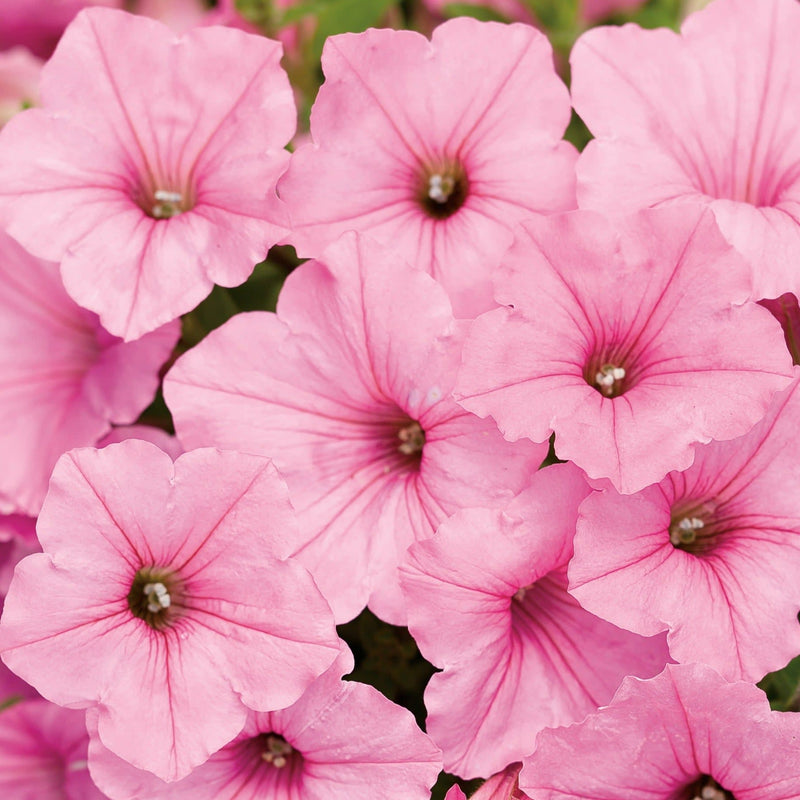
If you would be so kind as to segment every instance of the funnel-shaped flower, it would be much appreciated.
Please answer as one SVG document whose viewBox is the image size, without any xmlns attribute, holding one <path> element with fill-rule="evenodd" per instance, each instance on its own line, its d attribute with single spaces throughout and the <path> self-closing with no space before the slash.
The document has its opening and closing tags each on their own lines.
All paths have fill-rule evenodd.
<svg viewBox="0 0 800 800">
<path fill-rule="evenodd" d="M 526 437 L 542 442 L 554 431 L 557 456 L 575 462 L 592 478 L 608 477 L 619 491 L 629 494 L 661 479 L 668 471 L 686 469 L 694 460 L 694 444 L 741 436 L 765 415 L 773 394 L 791 381 L 791 361 L 776 321 L 762 307 L 750 302 L 747 264 L 722 238 L 710 212 L 685 205 L 611 220 L 588 211 L 531 220 L 523 224 L 496 277 L 496 299 L 507 307 L 484 313 L 470 328 L 455 394 L 465 408 L 482 416 L 492 415 L 508 440 Z"/>
<path fill-rule="evenodd" d="M 463 411 L 450 396 L 461 357 L 464 325 L 455 321 L 445 291 L 431 278 L 372 241 L 350 233 L 329 248 L 322 261 L 307 262 L 289 276 L 279 299 L 277 314 L 239 314 L 178 360 L 165 379 L 165 394 L 184 446 L 214 445 L 272 456 L 288 484 L 304 536 L 297 557 L 310 569 L 341 623 L 353 617 L 369 602 L 370 608 L 389 622 L 405 624 L 405 611 L 396 568 L 409 544 L 431 536 L 439 522 L 460 508 L 477 505 L 502 506 L 521 490 L 546 453 L 544 445 L 505 442 L 494 424 Z"/>
<path fill-rule="evenodd" d="M 202 449 L 183 455 L 175 462 L 149 442 L 131 440 L 99 450 L 73 450 L 58 461 L 37 528 L 44 553 L 30 556 L 18 564 L 0 624 L 0 645 L 5 663 L 53 702 L 76 708 L 94 708 L 102 744 L 121 757 L 170 781 L 182 778 L 240 732 L 250 709 L 266 711 L 290 705 L 333 661 L 339 650 L 331 613 L 309 574 L 300 565 L 282 559 L 296 536 L 296 524 L 286 490 L 269 461 L 260 457 Z"/>
<path fill-rule="evenodd" d="M 579 205 L 588 209 L 625 211 L 685 201 L 711 207 L 725 237 L 752 263 L 755 297 L 776 297 L 788 291 L 800 294 L 800 272 L 797 255 L 800 244 L 800 31 L 800 5 L 792 0 L 718 0 L 685 21 L 680 35 L 666 29 L 644 30 L 632 25 L 591 30 L 578 39 L 571 56 L 573 103 L 597 139 L 587 146 L 578 163 Z"/>
<path fill-rule="evenodd" d="M 298 701 L 286 709 L 271 713 L 250 713 L 241 734 L 178 784 L 168 784 L 129 766 L 101 746 L 94 736 L 90 748 L 90 770 L 97 783 L 115 800 L 372 800 L 389 795 L 407 800 L 426 800 L 441 767 L 441 754 L 431 740 L 421 732 L 408 711 L 392 703 L 372 687 L 339 678 L 342 673 L 352 670 L 352 656 L 347 651 L 327 672 L 314 682 Z M 95 723 L 90 711 L 87 721 L 91 730 Z"/>
<path fill-rule="evenodd" d="M 728 679 L 756 680 L 782 667 L 800 651 L 800 580 L 800 495 L 791 489 L 800 482 L 800 457 L 795 442 L 800 423 L 800 390 L 796 381 L 791 390 L 776 396 L 768 416 L 747 435 L 730 442 L 716 442 L 697 448 L 695 463 L 684 473 L 671 473 L 658 484 L 632 496 L 622 496 L 610 489 L 587 498 L 581 507 L 575 542 L 575 555 L 569 567 L 570 591 L 587 609 L 623 627 L 648 636 L 667 629 L 671 655 L 679 662 L 706 662 Z"/>
<path fill-rule="evenodd" d="M 295 108 L 288 80 L 280 65 L 280 44 L 227 27 L 196 28 L 179 39 L 162 23 L 109 9 L 95 9 L 80 13 L 42 73 L 42 107 L 16 116 L 0 134 L 0 220 L 10 234 L 40 257 L 59 260 L 66 289 L 79 304 L 98 313 L 108 331 L 131 340 L 195 307 L 216 283 L 229 286 L 245 281 L 254 265 L 286 231 L 274 187 L 290 156 L 283 148 L 295 131 Z"/>
<path fill-rule="evenodd" d="M 426 659 L 443 670 L 432 677 L 424 695 L 428 714 L 426 729 L 443 750 L 445 770 L 464 777 L 487 777 L 531 752 L 538 731 L 548 726 L 569 724 L 609 701 L 625 675 L 653 676 L 661 670 L 669 657 L 663 636 L 649 640 L 626 632 L 584 610 L 567 592 L 567 564 L 570 558 L 579 504 L 590 490 L 580 471 L 572 464 L 551 466 L 536 473 L 529 487 L 512 501 L 505 512 L 475 509 L 461 511 L 442 524 L 432 539 L 412 545 L 400 573 L 408 605 L 409 627 Z"/>
<path fill-rule="evenodd" d="M 535 800 L 755 800 L 796 800 L 800 795 L 800 761 L 797 750 L 800 733 L 800 714 L 771 711 L 765 694 L 748 682 L 728 683 L 706 665 L 669 665 L 661 675 L 647 681 L 627 678 L 609 705 L 574 726 L 543 731 L 537 739 L 535 752 L 525 759 L 519 786 Z"/>
<path fill-rule="evenodd" d="M 457 316 L 471 316 L 491 307 L 490 275 L 510 241 L 513 224 L 533 214 L 574 209 L 574 147 L 561 140 L 570 115 L 568 96 L 553 67 L 552 50 L 545 36 L 530 26 L 483 23 L 459 17 L 436 28 L 431 41 L 412 31 L 373 30 L 329 38 L 321 59 L 326 78 L 311 113 L 312 143 L 297 150 L 279 188 L 292 216 L 291 240 L 301 255 L 315 257 L 343 232 L 353 228 L 394 247 L 407 262 L 432 274 L 450 294 Z"/>
</svg>

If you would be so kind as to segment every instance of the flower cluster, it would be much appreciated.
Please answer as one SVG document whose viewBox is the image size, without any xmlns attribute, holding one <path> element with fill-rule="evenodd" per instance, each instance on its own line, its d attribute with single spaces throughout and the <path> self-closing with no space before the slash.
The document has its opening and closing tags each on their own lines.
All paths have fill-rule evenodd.
<svg viewBox="0 0 800 800">
<path fill-rule="evenodd" d="M 63 0 L 44 23 L 27 2 L 0 0 L 0 595 L 0 794 L 12 800 L 368 800 L 386 796 L 411 800 L 434 798 L 489 800 L 799 800 L 800 694 L 796 674 L 780 711 L 755 684 L 800 655 L 800 452 L 793 441 L 800 424 L 800 7 L 795 0 L 714 0 L 672 30 L 592 24 L 640 7 L 640 0 L 573 2 L 570 90 L 548 37 L 548 3 L 492 2 L 505 23 L 458 16 L 421 32 L 386 28 L 330 35 L 321 52 L 322 82 L 305 127 L 302 110 L 317 65 L 309 55 L 326 29 L 290 4 L 204 3 Z M 346 632 L 375 617 L 385 632 L 403 627 L 429 679 L 425 692 L 381 691 L 358 680 L 370 659 Z M 275 304 L 263 280 L 281 262 L 283 271 Z M 594 137 L 585 147 L 570 127 L 575 111 Z M 203 314 L 223 297 L 233 308 L 208 323 Z"/>
</svg>

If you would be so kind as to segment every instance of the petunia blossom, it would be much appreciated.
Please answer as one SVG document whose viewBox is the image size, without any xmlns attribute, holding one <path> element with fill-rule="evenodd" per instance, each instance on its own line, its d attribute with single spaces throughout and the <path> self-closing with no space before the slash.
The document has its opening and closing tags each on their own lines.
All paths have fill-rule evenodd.
<svg viewBox="0 0 800 800">
<path fill-rule="evenodd" d="M 41 75 L 42 108 L 18 115 L 0 131 L 0 221 L 11 235 L 40 257 L 60 261 L 63 280 L 70 295 L 82 306 L 98 313 L 107 330 L 130 341 L 190 310 L 208 294 L 215 282 L 228 287 L 243 282 L 269 249 L 285 232 L 285 215 L 274 190 L 290 156 L 283 148 L 295 132 L 295 106 L 287 77 L 280 66 L 281 45 L 228 27 L 198 27 L 179 38 L 160 22 L 110 9 L 92 9 L 78 15 Z"/>
<path fill-rule="evenodd" d="M 78 306 L 65 292 L 56 264 L 36 259 L 0 230 L 0 453 L 0 513 L 37 514 L 47 489 L 49 477 L 59 455 L 74 447 L 92 445 L 115 424 L 132 423 L 152 400 L 159 385 L 158 371 L 168 358 L 179 335 L 179 326 L 173 322 L 129 344 L 109 334 L 101 325 L 96 315 Z"/>
<path fill-rule="evenodd" d="M 428 714 L 426 729 L 443 751 L 445 770 L 465 778 L 487 777 L 531 752 L 539 729 L 573 722 L 610 700 L 625 675 L 653 676 L 661 670 L 669 657 L 663 635 L 650 640 L 624 631 L 584 610 L 567 592 L 567 564 L 570 559 L 579 503 L 591 491 L 580 471 L 573 464 L 560 464 L 537 471 L 528 488 L 510 503 L 506 510 L 469 509 L 459 512 L 442 524 L 433 538 L 411 546 L 400 574 L 408 605 L 409 628 L 426 659 L 442 670 L 432 677 L 424 694 Z"/>
<path fill-rule="evenodd" d="M 800 761 L 796 752 L 800 735 L 800 714 L 771 711 L 765 694 L 748 682 L 727 683 L 707 665 L 669 665 L 661 675 L 647 681 L 628 678 L 608 706 L 569 727 L 543 731 L 537 739 L 535 752 L 525 759 L 519 786 L 535 800 L 736 800 L 796 800 L 800 795 Z"/>
<path fill-rule="evenodd" d="M 491 307 L 490 276 L 510 241 L 513 224 L 531 215 L 574 208 L 574 147 L 561 139 L 570 117 L 568 94 L 553 68 L 552 50 L 545 36 L 530 26 L 485 23 L 461 17 L 438 26 L 430 41 L 412 31 L 372 30 L 328 38 L 321 59 L 326 78 L 311 112 L 312 143 L 297 150 L 278 188 L 291 213 L 292 232 L 288 239 L 302 256 L 318 257 L 325 246 L 351 228 L 394 247 L 407 262 L 433 275 L 451 295 L 457 317 L 470 316 Z"/>
<path fill-rule="evenodd" d="M 790 489 L 800 481 L 800 458 L 795 441 L 800 422 L 800 371 L 798 367 L 793 388 L 776 396 L 768 416 L 747 435 L 730 442 L 715 442 L 697 448 L 695 463 L 686 472 L 672 472 L 658 484 L 631 496 L 622 496 L 610 489 L 587 498 L 581 506 L 575 541 L 575 555 L 569 567 L 570 591 L 585 608 L 621 626 L 647 636 L 667 629 L 670 652 L 678 662 L 702 661 L 728 678 L 755 681 L 780 668 L 800 652 L 800 581 L 800 495 Z"/>
<path fill-rule="evenodd" d="M 796 254 L 800 245 L 800 53 L 800 6 L 793 0 L 718 0 L 685 20 L 680 35 L 666 29 L 644 30 L 632 25 L 596 29 L 583 34 L 571 53 L 573 104 L 596 138 L 587 147 L 578 162 L 579 204 L 582 208 L 625 211 L 686 201 L 712 208 L 724 236 L 752 263 L 755 297 L 776 297 L 788 291 L 800 294 L 800 273 Z"/>
<path fill-rule="evenodd" d="M 305 800 L 373 800 L 379 797 L 401 797 L 405 800 L 426 800 L 441 768 L 441 752 L 417 726 L 410 712 L 394 704 L 370 686 L 339 678 L 353 667 L 352 655 L 347 651 L 332 668 L 315 681 L 297 702 L 283 710 L 270 713 L 251 712 L 241 733 L 185 779 L 172 785 L 136 770 L 107 751 L 93 736 L 89 758 L 91 775 L 113 800 Z M 90 714 L 88 721 L 91 730 L 93 722 Z"/>
<path fill-rule="evenodd" d="M 530 220 L 519 227 L 517 238 L 496 277 L 496 299 L 506 307 L 487 312 L 473 323 L 466 342 L 455 394 L 466 409 L 495 419 L 506 438 L 544 441 L 554 431 L 556 454 L 581 466 L 591 478 L 609 478 L 619 491 L 630 494 L 692 464 L 695 444 L 737 437 L 749 431 L 765 414 L 773 394 L 791 381 L 791 361 L 775 319 L 756 303 L 750 303 L 748 265 L 723 239 L 710 212 L 684 205 L 611 219 L 587 211 Z"/>
<path fill-rule="evenodd" d="M 0 796 L 9 800 L 103 800 L 106 796 L 95 785 L 89 776 L 87 754 L 89 741 L 83 712 L 63 708 L 41 699 L 32 699 L 19 702 L 0 713 Z"/>
<path fill-rule="evenodd" d="M 286 489 L 268 459 L 207 449 L 184 454 L 175 462 L 149 442 L 130 440 L 99 450 L 87 448 L 68 452 L 57 463 L 36 530 L 45 553 L 29 556 L 17 566 L 0 625 L 0 648 L 5 663 L 49 699 L 67 707 L 92 709 L 102 744 L 122 758 L 169 781 L 179 780 L 241 732 L 250 709 L 268 711 L 290 705 L 333 661 L 340 650 L 330 610 L 306 570 L 283 557 L 298 532 Z"/>
<path fill-rule="evenodd" d="M 437 524 L 459 508 L 474 505 L 501 506 L 519 492 L 547 453 L 545 445 L 505 443 L 493 423 L 463 411 L 450 396 L 460 359 L 465 325 L 455 321 L 445 292 L 433 279 L 374 242 L 350 232 L 329 248 L 321 261 L 306 262 L 290 275 L 280 295 L 277 313 L 238 314 L 179 359 L 165 378 L 164 391 L 180 440 L 188 448 L 211 444 L 271 456 L 287 481 L 304 537 L 295 554 L 311 571 L 340 623 L 353 618 L 367 605 L 386 621 L 404 625 L 405 613 L 396 567 L 411 542 L 432 536 Z"/>
</svg>

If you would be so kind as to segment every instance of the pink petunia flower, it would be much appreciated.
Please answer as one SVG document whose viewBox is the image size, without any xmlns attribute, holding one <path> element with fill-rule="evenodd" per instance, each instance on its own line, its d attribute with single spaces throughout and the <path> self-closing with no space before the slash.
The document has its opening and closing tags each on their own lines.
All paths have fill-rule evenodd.
<svg viewBox="0 0 800 800">
<path fill-rule="evenodd" d="M 0 713 L 0 795 L 7 800 L 103 800 L 106 796 L 94 784 L 89 775 L 87 764 L 88 738 L 83 712 L 62 708 L 40 698 L 20 702 Z"/>
<path fill-rule="evenodd" d="M 570 116 L 568 94 L 553 68 L 552 50 L 545 36 L 529 26 L 483 23 L 460 17 L 437 27 L 431 41 L 412 31 L 375 30 L 329 38 L 321 58 L 326 77 L 310 117 L 314 144 L 298 149 L 278 189 L 292 216 L 292 233 L 288 238 L 302 256 L 316 256 L 341 233 L 354 228 L 396 248 L 405 261 L 432 274 L 451 295 L 457 316 L 469 316 L 491 307 L 490 275 L 511 240 L 512 225 L 530 215 L 574 208 L 574 147 L 561 139 Z"/>
<path fill-rule="evenodd" d="M 405 611 L 396 568 L 409 544 L 431 536 L 439 522 L 459 508 L 474 505 L 501 506 L 521 490 L 547 453 L 545 445 L 505 443 L 493 423 L 464 412 L 449 396 L 461 358 L 464 325 L 455 321 L 445 291 L 429 276 L 411 267 L 382 247 L 351 232 L 329 248 L 322 261 L 306 263 L 290 275 L 279 298 L 277 315 L 263 313 L 239 314 L 178 360 L 165 379 L 164 390 L 181 441 L 188 448 L 209 444 L 271 456 L 287 481 L 304 536 L 296 556 L 311 570 L 340 623 L 355 617 L 366 604 L 385 620 L 404 625 Z"/>
<path fill-rule="evenodd" d="M 39 104 L 39 82 L 43 62 L 23 47 L 17 47 L 8 51 L 0 52 L 0 128 L 19 112 L 28 107 Z"/>
<path fill-rule="evenodd" d="M 27 557 L 17 567 L 0 624 L 0 645 L 4 662 L 51 701 L 71 707 L 93 709 L 101 743 L 122 758 L 169 781 L 179 780 L 242 731 L 249 709 L 265 711 L 288 706 L 332 663 L 340 648 L 331 613 L 307 571 L 283 557 L 296 538 L 296 524 L 284 485 L 267 459 L 208 449 L 185 454 L 175 462 L 149 442 L 130 440 L 101 450 L 81 449 L 65 454 L 56 466 L 37 529 L 44 553 Z"/>
<path fill-rule="evenodd" d="M 800 651 L 800 629 L 797 618 L 800 607 L 800 497 L 790 488 L 800 481 L 800 460 L 795 441 L 800 422 L 800 367 L 793 388 L 777 396 L 767 417 L 746 436 L 697 448 L 695 463 L 686 472 L 669 474 L 660 483 L 632 496 L 622 496 L 610 489 L 590 497 L 582 504 L 575 542 L 575 555 L 569 567 L 570 591 L 585 608 L 623 627 L 647 636 L 667 629 L 671 655 L 679 662 L 703 661 L 728 678 L 757 681 L 766 673 L 781 668 Z"/>
<path fill-rule="evenodd" d="M 572 91 L 575 108 L 597 138 L 587 146 L 578 164 L 580 206 L 604 211 L 625 210 L 685 201 L 711 207 L 725 237 L 752 263 L 754 291 L 759 298 L 800 291 L 800 275 L 796 254 L 800 245 L 800 105 L 800 8 L 795 0 L 718 0 L 685 21 L 680 36 L 666 29 L 642 30 L 633 25 L 589 31 L 578 40 L 572 54 Z"/>
<path fill-rule="evenodd" d="M 20 512 L 33 515 L 39 511 L 53 466 L 60 455 L 73 447 L 92 445 L 116 423 L 132 423 L 153 398 L 159 384 L 158 371 L 171 352 L 180 332 L 177 324 L 166 325 L 135 342 L 125 343 L 102 328 L 96 315 L 79 307 L 65 292 L 56 265 L 33 257 L 0 231 L 0 405 L 3 421 L 0 425 L 0 451 L 6 456 L 0 460 L 0 513 Z"/>
<path fill-rule="evenodd" d="M 727 683 L 706 665 L 669 665 L 662 674 L 648 681 L 627 678 L 610 704 L 577 725 L 541 732 L 534 752 L 525 762 L 520 777 L 520 788 L 537 800 L 734 800 L 796 800 L 800 795 L 800 762 L 797 751 L 800 734 L 800 714 L 771 711 L 765 695 L 750 683 Z"/>
<path fill-rule="evenodd" d="M 47 59 L 52 53 L 64 30 L 72 20 L 83 8 L 95 6 L 121 7 L 125 0 L 0 0 L 0 51 L 22 45 L 40 58 Z"/>
<path fill-rule="evenodd" d="M 13 236 L 40 257 L 59 260 L 67 292 L 81 305 L 98 313 L 107 330 L 130 341 L 193 308 L 216 283 L 229 286 L 241 283 L 285 231 L 283 210 L 273 189 L 290 156 L 283 148 L 295 131 L 295 107 L 287 77 L 279 65 L 280 44 L 230 28 L 196 28 L 180 38 L 155 20 L 106 9 L 81 12 L 42 72 L 42 107 L 17 116 L 0 132 L 0 221 Z"/>
<path fill-rule="evenodd" d="M 412 545 L 400 573 L 408 605 L 409 628 L 425 658 L 443 671 L 433 675 L 425 692 L 428 732 L 443 750 L 445 770 L 466 778 L 487 777 L 532 751 L 536 735 L 541 728 L 571 723 L 610 700 L 625 675 L 653 676 L 661 670 L 669 657 L 663 635 L 650 641 L 620 629 L 584 610 L 567 592 L 567 564 L 570 559 L 579 503 L 591 491 L 579 469 L 570 464 L 549 467 L 535 474 L 529 487 L 502 512 L 479 509 L 463 510 L 442 524 L 434 538 Z"/>
<path fill-rule="evenodd" d="M 353 669 L 352 655 L 347 651 L 330 670 L 316 680 L 297 702 L 284 710 L 271 713 L 249 713 L 243 732 L 185 779 L 175 784 L 166 784 L 151 775 L 137 771 L 102 747 L 94 737 L 90 746 L 90 773 L 113 800 L 301 800 L 373 800 L 380 797 L 397 797 L 406 800 L 426 800 L 441 768 L 441 752 L 417 726 L 410 712 L 394 704 L 370 686 L 340 679 L 340 675 Z"/>
<path fill-rule="evenodd" d="M 695 444 L 743 435 L 764 416 L 773 394 L 790 383 L 791 363 L 776 322 L 763 308 L 749 302 L 748 266 L 721 237 L 710 212 L 684 205 L 612 220 L 588 211 L 530 220 L 523 225 L 496 278 L 496 299 L 507 307 L 488 312 L 473 323 L 464 350 L 464 363 L 454 392 L 464 407 L 483 417 L 491 414 L 509 441 L 525 437 L 542 442 L 554 431 L 558 457 L 576 462 L 592 478 L 609 478 L 619 492 L 632 493 L 663 478 L 668 471 L 686 469 L 693 461 Z"/>
</svg>

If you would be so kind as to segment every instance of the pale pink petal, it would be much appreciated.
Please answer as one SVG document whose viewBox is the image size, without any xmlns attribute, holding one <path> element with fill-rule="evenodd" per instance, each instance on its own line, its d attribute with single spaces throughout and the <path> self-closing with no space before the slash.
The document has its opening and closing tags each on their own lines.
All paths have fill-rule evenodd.
<svg viewBox="0 0 800 800">
<path fill-rule="evenodd" d="M 751 262 L 755 297 L 772 297 L 798 288 L 796 261 L 800 194 L 800 58 L 794 43 L 800 35 L 800 11 L 792 0 L 765 0 L 755 13 L 749 0 L 719 0 L 686 19 L 680 36 L 667 30 L 645 31 L 633 26 L 593 29 L 578 39 L 571 56 L 573 103 L 597 139 L 582 154 L 578 166 L 580 206 L 586 208 L 628 210 L 667 203 L 688 201 L 712 207 L 724 236 Z"/>
<path fill-rule="evenodd" d="M 237 315 L 177 362 L 165 380 L 165 396 L 174 415 L 180 440 L 188 447 L 212 444 L 271 456 L 286 478 L 304 539 L 294 552 L 313 574 L 341 623 L 356 616 L 366 603 L 384 619 L 403 625 L 406 615 L 395 570 L 408 544 L 431 535 L 437 523 L 459 508 L 478 503 L 500 506 L 516 494 L 547 453 L 544 445 L 507 445 L 491 422 L 482 421 L 458 408 L 450 395 L 461 353 L 464 327 L 455 321 L 446 295 L 430 276 L 411 268 L 391 252 L 365 238 L 348 233 L 327 251 L 322 261 L 305 263 L 288 278 L 280 296 L 277 314 Z"/>
<path fill-rule="evenodd" d="M 72 447 L 92 445 L 114 424 L 132 423 L 152 400 L 159 383 L 158 371 L 171 352 L 179 333 L 177 324 L 167 325 L 134 342 L 125 343 L 104 331 L 95 315 L 77 306 L 64 291 L 56 265 L 32 257 L 7 235 L 0 235 L 0 405 L 7 424 L 0 429 L 0 450 L 15 457 L 4 459 L 0 468 L 0 511 L 38 514 L 54 464 L 61 454 Z"/>
<path fill-rule="evenodd" d="M 98 8 L 78 16 L 42 75 L 43 110 L 15 118 L 0 137 L 0 161 L 6 177 L 0 190 L 0 217 L 9 232 L 40 256 L 60 260 L 66 288 L 79 303 L 97 313 L 110 331 L 131 340 L 193 308 L 217 282 L 229 286 L 241 283 L 285 231 L 285 213 L 273 189 L 290 158 L 284 147 L 295 131 L 295 113 L 291 88 L 279 64 L 280 44 L 230 28 L 197 28 L 178 39 L 167 27 L 153 20 Z M 147 69 L 131 69 L 133 63 L 147 65 Z"/>
<path fill-rule="evenodd" d="M 330 611 L 308 573 L 297 564 L 279 560 L 297 536 L 287 491 L 269 461 L 260 457 L 204 449 L 185 454 L 175 462 L 148 442 L 130 440 L 100 450 L 78 449 L 64 456 L 55 468 L 51 489 L 39 519 L 39 536 L 46 553 L 28 557 L 17 567 L 0 626 L 4 661 L 54 701 L 74 707 L 95 709 L 99 736 L 105 746 L 134 765 L 172 781 L 183 777 L 241 731 L 249 708 L 268 710 L 288 706 L 332 663 L 339 651 Z"/>
<path fill-rule="evenodd" d="M 668 653 L 662 638 L 650 641 L 631 635 L 586 612 L 568 595 L 566 575 L 579 503 L 590 491 L 579 470 L 571 465 L 558 465 L 538 471 L 525 491 L 502 512 L 474 509 L 459 512 L 441 525 L 434 538 L 412 546 L 400 574 L 409 609 L 409 627 L 424 656 L 443 671 L 433 676 L 426 690 L 427 730 L 444 751 L 444 769 L 466 778 L 487 777 L 532 751 L 536 733 L 547 726 L 568 724 L 610 699 L 622 678 L 629 674 L 653 675 L 664 666 Z"/>
<path fill-rule="evenodd" d="M 767 672 L 779 669 L 800 651 L 800 631 L 797 624 L 800 599 L 795 576 L 800 568 L 800 511 L 795 496 L 783 488 L 800 477 L 800 462 L 791 443 L 800 412 L 796 381 L 792 389 L 776 397 L 768 416 L 745 437 L 698 448 L 694 465 L 685 473 L 670 473 L 661 483 L 632 496 L 622 496 L 609 489 L 586 499 L 581 507 L 573 559 L 569 568 L 570 592 L 588 609 L 619 625 L 647 636 L 667 629 L 671 655 L 680 662 L 703 661 L 729 679 L 759 680 Z M 682 523 L 689 531 L 685 545 L 680 538 Z"/>
<path fill-rule="evenodd" d="M 573 181 L 574 147 L 560 140 L 569 117 L 563 86 L 554 73 L 550 46 L 544 36 L 526 25 L 503 26 L 459 17 L 436 28 L 431 41 L 411 31 L 370 30 L 363 34 L 330 37 L 322 56 L 326 79 L 313 108 L 311 130 L 314 143 L 297 150 L 279 189 L 291 212 L 293 229 L 289 239 L 302 255 L 316 256 L 345 230 L 355 229 L 393 246 L 405 260 L 435 276 L 450 293 L 458 316 L 471 316 L 493 305 L 486 291 L 492 268 L 497 264 L 514 223 L 530 215 L 574 208 Z M 455 179 L 451 206 L 431 207 L 430 181 L 435 174 Z"/>
<path fill-rule="evenodd" d="M 577 725 L 541 732 L 533 755 L 525 759 L 519 786 L 536 800 L 614 800 L 642 798 L 649 800 L 669 800 L 698 797 L 702 785 L 711 784 L 718 792 L 708 797 L 734 797 L 738 800 L 795 800 L 800 776 L 800 764 L 796 756 L 796 740 L 800 731 L 800 716 L 770 711 L 765 694 L 748 682 L 727 683 L 715 672 L 704 665 L 669 665 L 661 675 L 646 681 L 627 678 L 610 704 Z"/>
<path fill-rule="evenodd" d="M 22 702 L 0 713 L 0 793 L 10 800 L 102 800 L 105 796 L 94 784 L 89 776 L 87 765 L 88 738 L 83 713 L 60 708 L 39 698 Z"/>
<path fill-rule="evenodd" d="M 471 325 L 455 395 L 467 410 L 495 419 L 507 439 L 543 441 L 554 430 L 556 454 L 581 466 L 591 478 L 609 478 L 618 490 L 630 494 L 662 478 L 671 469 L 685 469 L 692 464 L 694 445 L 714 439 L 731 439 L 748 431 L 766 412 L 771 396 L 790 382 L 790 360 L 774 322 L 754 303 L 745 303 L 750 291 L 747 265 L 722 238 L 710 213 L 685 205 L 610 220 L 587 211 L 529 221 L 519 228 L 517 239 L 496 279 L 496 299 L 506 307 L 485 313 Z M 609 387 L 601 384 L 607 370 L 620 371 Z"/>
</svg>

